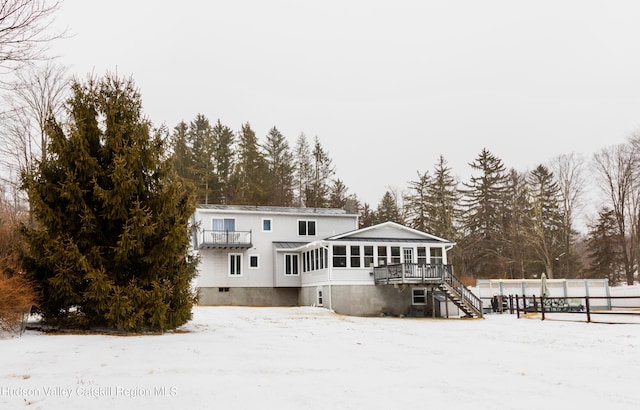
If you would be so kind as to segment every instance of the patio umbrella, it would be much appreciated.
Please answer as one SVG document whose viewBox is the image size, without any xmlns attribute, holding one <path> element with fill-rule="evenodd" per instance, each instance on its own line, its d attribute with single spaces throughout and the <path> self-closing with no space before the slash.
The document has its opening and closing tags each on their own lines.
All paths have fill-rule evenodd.
<svg viewBox="0 0 640 410">
<path fill-rule="evenodd" d="M 545 298 L 549 297 L 551 295 L 550 294 L 547 282 L 547 277 L 545 272 L 543 272 L 541 278 L 541 286 L 540 295 Z"/>
</svg>

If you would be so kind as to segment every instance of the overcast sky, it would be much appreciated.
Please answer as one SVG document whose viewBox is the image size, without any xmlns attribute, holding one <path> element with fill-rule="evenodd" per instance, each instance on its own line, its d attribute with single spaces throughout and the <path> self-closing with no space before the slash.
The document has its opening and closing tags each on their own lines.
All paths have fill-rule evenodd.
<svg viewBox="0 0 640 410">
<path fill-rule="evenodd" d="M 403 190 L 417 177 L 417 172 L 431 171 L 441 153 L 461 180 L 468 180 L 471 163 L 484 147 L 504 160 L 506 166 L 525 171 L 562 153 L 591 154 L 605 146 L 623 142 L 632 132 L 640 130 L 640 1 L 552 1 L 478 0 L 399 1 L 343 0 L 303 1 L 297 0 L 170 1 L 112 0 L 108 1 L 64 0 L 55 24 L 67 27 L 72 37 L 55 43 L 52 50 L 74 75 L 84 79 L 90 71 L 100 76 L 110 71 L 133 77 L 142 94 L 145 113 L 156 126 L 163 123 L 172 129 L 180 120 L 191 121 L 199 112 L 236 130 L 248 121 L 261 140 L 274 125 L 288 138 L 291 148 L 302 131 L 312 141 L 316 135 L 333 160 L 337 175 L 361 200 L 375 207 L 388 187 Z"/>
</svg>

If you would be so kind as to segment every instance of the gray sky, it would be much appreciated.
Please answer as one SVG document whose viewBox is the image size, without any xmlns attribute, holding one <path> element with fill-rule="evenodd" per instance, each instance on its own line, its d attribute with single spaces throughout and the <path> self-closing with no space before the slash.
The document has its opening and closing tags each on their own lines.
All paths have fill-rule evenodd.
<svg viewBox="0 0 640 410">
<path fill-rule="evenodd" d="M 431 171 L 441 153 L 460 179 L 468 180 L 471 163 L 484 146 L 505 161 L 506 166 L 525 171 L 560 154 L 573 152 L 589 155 L 607 145 L 621 143 L 640 126 L 640 1 L 533 0 L 343 1 L 258 0 L 204 1 L 65 0 L 56 24 L 67 27 L 73 37 L 55 43 L 52 50 L 74 75 L 84 79 L 90 71 L 100 76 L 110 71 L 133 77 L 142 94 L 145 113 L 156 125 L 164 123 L 170 128 L 201 113 L 236 130 L 248 120 L 261 140 L 274 125 L 287 137 L 292 147 L 302 131 L 312 141 L 316 135 L 333 160 L 338 175 L 361 200 L 375 207 L 388 187 L 405 189 L 418 172 Z"/>
</svg>

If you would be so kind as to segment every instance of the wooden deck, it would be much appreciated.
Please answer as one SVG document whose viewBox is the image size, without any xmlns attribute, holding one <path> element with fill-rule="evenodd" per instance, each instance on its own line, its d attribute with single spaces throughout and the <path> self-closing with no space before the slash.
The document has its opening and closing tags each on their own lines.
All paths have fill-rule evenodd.
<svg viewBox="0 0 640 410">
<path fill-rule="evenodd" d="M 473 317 L 482 317 L 482 303 L 480 299 L 462 284 L 462 283 L 453 273 L 453 269 L 452 265 L 437 264 L 419 264 L 406 263 L 402 264 L 391 264 L 386 266 L 374 267 L 374 280 L 376 285 L 423 285 L 438 288 L 444 292 L 450 300 L 468 316 Z"/>
</svg>

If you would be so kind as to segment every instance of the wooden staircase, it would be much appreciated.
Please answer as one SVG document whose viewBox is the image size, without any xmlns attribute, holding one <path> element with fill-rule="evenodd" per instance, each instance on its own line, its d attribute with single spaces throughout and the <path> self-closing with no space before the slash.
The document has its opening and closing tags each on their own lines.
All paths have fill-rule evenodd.
<svg viewBox="0 0 640 410">
<path fill-rule="evenodd" d="M 462 290 L 446 281 L 441 282 L 437 287 L 446 294 L 448 299 L 454 303 L 467 317 L 476 318 L 483 318 L 482 309 L 482 302 L 463 286 L 463 290 Z M 467 295 L 468 292 L 471 295 Z"/>
</svg>

